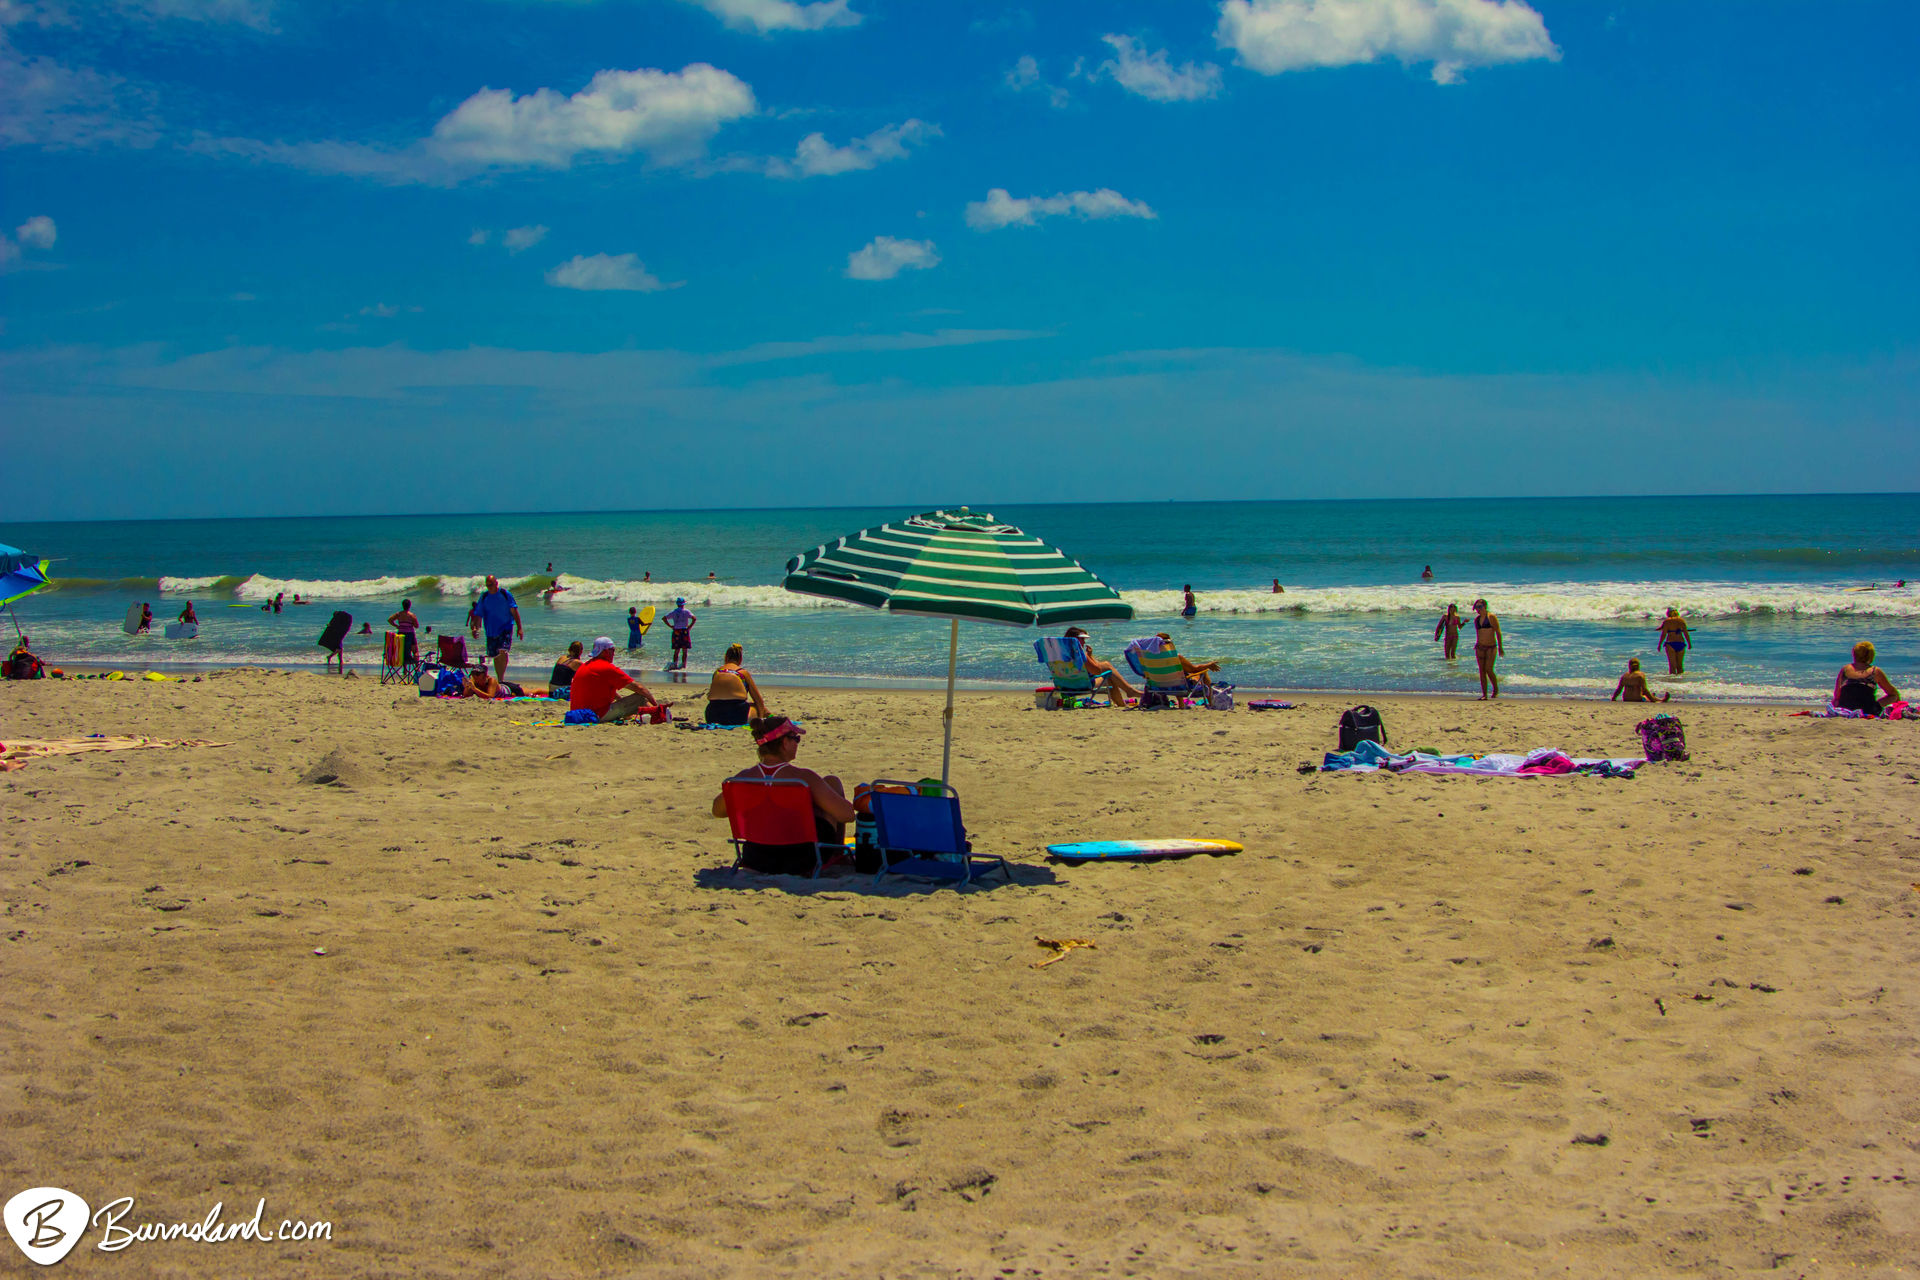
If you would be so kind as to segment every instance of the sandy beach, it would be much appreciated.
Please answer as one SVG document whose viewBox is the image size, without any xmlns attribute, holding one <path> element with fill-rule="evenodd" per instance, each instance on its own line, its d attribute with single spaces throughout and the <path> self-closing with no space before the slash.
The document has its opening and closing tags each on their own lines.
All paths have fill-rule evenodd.
<svg viewBox="0 0 1920 1280">
<path fill-rule="evenodd" d="M 1035 712 L 1026 695 L 962 695 L 953 770 L 977 848 L 1016 863 L 1012 883 L 968 890 L 738 876 L 709 798 L 751 755 L 742 735 L 658 727 L 538 728 L 539 707 L 439 702 L 363 679 L 236 670 L 191 683 L 56 681 L 0 686 L 0 741 L 125 733 L 226 744 L 49 757 L 3 776 L 5 1191 L 57 1184 L 99 1205 L 134 1195 L 132 1222 L 251 1216 L 330 1220 L 327 1242 L 146 1243 L 104 1255 L 90 1238 L 62 1266 L 79 1274 L 234 1276 L 1509 1276 L 1920 1275 L 1919 741 L 1912 725 L 1790 719 L 1782 708 L 1677 704 L 1694 758 L 1622 779 L 1300 775 L 1331 746 L 1342 695 L 1271 713 Z M 1376 698 L 1397 744 L 1474 752 L 1558 745 L 1577 755 L 1633 755 L 1644 705 Z M 782 689 L 771 700 L 809 725 L 801 762 L 856 780 L 939 772 L 940 698 L 931 694 Z M 1205 835 L 1244 842 L 1241 855 L 1142 865 L 1057 865 L 1041 851 L 1050 840 Z M 1092 940 L 1045 968 L 1036 938 Z"/>
</svg>

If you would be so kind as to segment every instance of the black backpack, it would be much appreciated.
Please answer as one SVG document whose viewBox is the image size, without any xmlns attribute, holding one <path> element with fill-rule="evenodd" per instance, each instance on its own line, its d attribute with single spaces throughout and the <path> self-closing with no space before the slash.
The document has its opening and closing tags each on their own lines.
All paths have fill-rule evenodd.
<svg viewBox="0 0 1920 1280">
<path fill-rule="evenodd" d="M 1368 705 L 1358 705 L 1342 713 L 1338 724 L 1339 738 L 1339 752 L 1349 752 L 1361 741 L 1372 741 L 1383 746 L 1387 744 L 1387 736 L 1379 711 Z"/>
</svg>

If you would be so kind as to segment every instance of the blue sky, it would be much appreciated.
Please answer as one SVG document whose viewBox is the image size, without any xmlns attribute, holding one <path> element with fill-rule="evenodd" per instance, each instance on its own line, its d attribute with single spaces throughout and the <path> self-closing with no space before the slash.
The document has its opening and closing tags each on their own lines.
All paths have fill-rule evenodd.
<svg viewBox="0 0 1920 1280">
<path fill-rule="evenodd" d="M 7 499 L 15 519 L 761 505 L 1920 488 L 1920 145 L 1916 6 L 1356 0 L 1113 0 L 1103 3 L 726 0 L 0 0 L 0 445 L 31 451 L 41 480 Z"/>
</svg>

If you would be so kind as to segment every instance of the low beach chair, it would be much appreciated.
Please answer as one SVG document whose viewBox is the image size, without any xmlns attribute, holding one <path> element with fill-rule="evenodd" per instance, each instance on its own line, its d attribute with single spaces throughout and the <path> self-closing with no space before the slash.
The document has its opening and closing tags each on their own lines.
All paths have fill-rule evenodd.
<svg viewBox="0 0 1920 1280">
<path fill-rule="evenodd" d="M 806 782 L 796 778 L 746 779 L 732 778 L 721 784 L 735 853 L 734 869 L 743 867 L 747 844 L 796 847 L 805 845 L 813 851 L 811 877 L 817 877 L 826 855 L 840 850 L 819 841 L 811 792 Z"/>
<path fill-rule="evenodd" d="M 881 779 L 872 784 L 870 802 L 881 863 L 874 880 L 891 873 L 967 884 L 996 867 L 1010 883 L 1010 870 L 1002 857 L 973 854 L 963 824 L 958 793 L 951 785 L 930 781 L 913 784 Z"/>
<path fill-rule="evenodd" d="M 1063 708 L 1083 705 L 1097 692 L 1093 677 L 1087 667 L 1085 649 L 1078 637 L 1047 637 L 1033 642 L 1038 660 L 1047 667 L 1053 683 L 1053 690 L 1059 697 Z"/>
<path fill-rule="evenodd" d="M 1174 705 L 1173 700 L 1184 698 L 1208 699 L 1208 686 L 1186 675 L 1174 642 L 1163 640 L 1157 650 L 1144 649 L 1136 642 L 1125 650 L 1126 660 L 1143 681 L 1141 708 L 1146 709 L 1159 705 Z M 1212 687 L 1217 690 L 1232 691 L 1232 685 L 1216 681 Z"/>
</svg>

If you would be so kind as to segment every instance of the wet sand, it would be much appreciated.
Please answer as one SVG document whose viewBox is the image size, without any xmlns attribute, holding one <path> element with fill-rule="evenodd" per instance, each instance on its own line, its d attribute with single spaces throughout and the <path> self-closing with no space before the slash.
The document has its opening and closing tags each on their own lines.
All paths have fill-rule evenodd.
<svg viewBox="0 0 1920 1280">
<path fill-rule="evenodd" d="M 136 1195 L 135 1221 L 251 1216 L 330 1219 L 330 1243 L 150 1243 L 104 1257 L 91 1235 L 65 1269 L 206 1276 L 1161 1276 L 1914 1275 L 1920 1252 L 1919 735 L 1913 725 L 1791 719 L 1780 708 L 1677 705 L 1695 758 L 1622 780 L 1299 775 L 1330 746 L 1341 697 L 1275 713 L 1034 712 L 1022 695 L 962 695 L 953 769 L 977 847 L 1016 863 L 1012 885 L 967 890 L 736 876 L 710 796 L 751 754 L 741 734 L 654 727 L 536 728 L 533 705 L 442 703 L 359 679 L 236 671 L 195 683 L 55 682 L 0 686 L 0 738 L 131 733 L 232 744 L 51 758 L 1 776 L 6 1192 L 54 1183 L 100 1204 Z M 1480 751 L 1559 746 L 1577 755 L 1633 755 L 1642 705 L 1376 697 L 1397 745 Z M 810 726 L 801 760 L 853 780 L 939 772 L 938 696 L 782 689 L 772 700 Z M 1144 865 L 1055 865 L 1040 850 L 1048 841 L 1159 835 L 1235 838 L 1244 854 Z M 1035 937 L 1093 940 L 1042 969 Z"/>
</svg>

